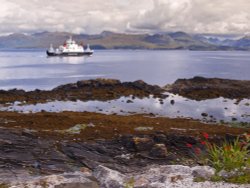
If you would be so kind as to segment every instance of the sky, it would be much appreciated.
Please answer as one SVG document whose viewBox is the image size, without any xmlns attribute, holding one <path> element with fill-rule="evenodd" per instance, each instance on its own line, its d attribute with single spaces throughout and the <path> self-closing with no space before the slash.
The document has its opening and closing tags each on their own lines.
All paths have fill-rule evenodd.
<svg viewBox="0 0 250 188">
<path fill-rule="evenodd" d="M 190 33 L 207 33 L 230 34 L 248 34 L 250 31 L 250 0 L 0 0 L 0 34 L 19 33 L 32 33 L 44 31 L 52 31 L 67 32 L 93 34 L 99 33 L 106 30 L 117 32 L 136 33 L 152 33 L 167 32 L 182 31 Z"/>
</svg>

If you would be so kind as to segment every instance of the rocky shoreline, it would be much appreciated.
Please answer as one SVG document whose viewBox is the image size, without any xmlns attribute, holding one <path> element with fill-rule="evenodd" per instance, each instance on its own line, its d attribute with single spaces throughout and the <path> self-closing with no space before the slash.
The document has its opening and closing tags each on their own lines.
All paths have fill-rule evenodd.
<svg viewBox="0 0 250 188">
<path fill-rule="evenodd" d="M 248 80 L 233 80 L 227 79 L 211 78 L 197 77 L 193 77 L 195 78 L 187 79 L 179 79 L 172 84 L 164 87 L 167 91 L 192 99 L 199 100 L 203 100 L 221 97 L 232 99 L 238 99 L 240 100 L 244 98 L 250 98 L 250 81 Z"/>
<path fill-rule="evenodd" d="M 6 91 L 4 90 L 0 90 L 0 104 L 11 103 L 18 101 L 24 101 L 27 103 L 36 103 L 57 100 L 71 101 L 82 100 L 82 101 L 95 100 L 106 101 L 120 98 L 122 96 L 132 96 L 140 98 L 147 97 L 150 95 L 161 98 L 168 97 L 163 93 L 167 91 L 171 93 L 178 94 L 185 97 L 196 100 L 203 100 L 221 97 L 232 99 L 237 99 L 250 98 L 250 81 L 233 80 L 225 79 L 211 78 L 196 77 L 189 79 L 179 79 L 172 84 L 162 87 L 155 85 L 150 85 L 141 80 L 130 82 L 122 82 L 118 80 L 111 79 L 107 79 L 85 80 L 74 83 L 59 86 L 51 90 L 41 90 L 37 89 L 33 91 L 26 91 L 18 89 L 14 89 Z"/>
<path fill-rule="evenodd" d="M 30 113 L 26 114 L 14 112 L 0 111 L 0 188 L 11 187 L 51 187 L 61 188 L 88 187 L 132 187 L 152 187 L 198 187 L 202 186 L 215 187 L 248 187 L 243 185 L 203 182 L 198 183 L 193 181 L 197 175 L 197 171 L 210 174 L 214 169 L 203 167 L 203 162 L 195 159 L 186 144 L 188 143 L 201 148 L 200 137 L 205 131 L 209 136 L 209 141 L 213 143 L 220 143 L 226 140 L 231 141 L 245 133 L 250 133 L 249 128 L 236 128 L 220 125 L 204 123 L 190 119 L 156 117 L 152 114 L 141 114 L 124 116 L 113 114 L 108 115 L 88 112 L 66 112 L 54 113 L 50 112 Z M 121 82 L 117 80 L 101 79 L 84 81 L 60 86 L 50 91 L 37 90 L 33 91 L 16 90 L 0 91 L 0 103 L 4 106 L 17 101 L 24 101 L 31 104 L 56 100 L 81 101 L 96 100 L 106 101 L 124 96 L 131 96 L 141 98 L 151 95 L 160 98 L 167 98 L 166 91 L 176 93 L 197 100 L 201 100 L 220 96 L 230 98 L 242 99 L 250 97 L 249 81 L 235 81 L 195 77 L 189 80 L 179 80 L 170 86 L 162 87 L 149 85 L 142 81 L 128 82 Z"/>
<path fill-rule="evenodd" d="M 147 96 L 152 95 L 159 97 L 164 97 L 164 90 L 158 86 L 154 85 L 150 85 L 141 80 L 133 82 L 120 82 L 119 80 L 109 79 L 98 79 L 94 80 L 85 80 L 74 83 L 59 86 L 49 91 L 43 90 L 26 91 L 22 90 L 14 89 L 6 91 L 4 90 L 0 90 L 0 103 L 4 104 L 5 103 L 19 101 L 25 101 L 28 103 L 36 103 L 57 100 L 64 100 L 73 101 L 80 100 L 84 101 L 91 100 L 96 100 L 105 101 L 119 98 L 122 96 L 127 96 L 132 95 L 136 97 L 142 98 Z"/>
<path fill-rule="evenodd" d="M 204 124 L 200 122 L 186 119 L 177 119 L 145 117 L 145 115 L 122 116 L 114 115 L 106 115 L 94 113 L 75 113 L 71 112 L 55 113 L 48 113 L 24 114 L 5 112 L 1 112 L 0 117 L 1 121 L 0 126 L 0 144 L 1 148 L 0 155 L 0 173 L 1 181 L 7 184 L 12 184 L 16 182 L 28 182 L 29 180 L 24 181 L 26 177 L 32 182 L 34 178 L 43 179 L 45 175 L 53 175 L 65 173 L 73 173 L 81 171 L 99 172 L 100 165 L 115 173 L 121 174 L 142 173 L 141 169 L 148 166 L 160 167 L 166 165 L 184 165 L 192 166 L 203 165 L 201 161 L 194 159 L 192 154 L 186 144 L 190 143 L 194 145 L 200 146 L 200 137 L 205 130 L 210 136 L 210 141 L 218 143 L 223 141 L 224 139 L 231 140 L 244 133 L 249 133 L 249 129 L 235 128 L 231 128 L 223 126 L 213 127 L 217 125 Z M 100 177 L 94 181 L 101 184 L 105 182 Z M 128 180 L 122 180 L 122 185 Z"/>
</svg>

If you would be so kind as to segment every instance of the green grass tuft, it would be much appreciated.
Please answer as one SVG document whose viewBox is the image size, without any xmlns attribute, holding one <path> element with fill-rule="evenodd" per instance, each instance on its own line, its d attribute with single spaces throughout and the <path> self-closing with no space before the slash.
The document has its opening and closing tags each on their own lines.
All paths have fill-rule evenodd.
<svg viewBox="0 0 250 188">
<path fill-rule="evenodd" d="M 218 146 L 215 144 L 208 144 L 207 149 L 208 147 L 208 152 L 210 159 L 210 161 L 212 165 L 216 170 L 218 172 L 222 170 L 231 171 L 235 169 L 239 169 L 240 170 L 245 167 L 250 167 L 249 152 L 248 148 L 249 146 L 249 141 L 245 142 L 240 142 L 238 137 L 233 143 L 230 143 L 225 141 L 223 145 L 222 146 Z"/>
</svg>

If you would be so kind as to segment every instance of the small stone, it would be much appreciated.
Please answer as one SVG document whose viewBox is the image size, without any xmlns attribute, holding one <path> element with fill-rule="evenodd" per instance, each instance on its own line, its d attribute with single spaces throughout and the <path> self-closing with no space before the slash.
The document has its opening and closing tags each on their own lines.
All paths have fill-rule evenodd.
<svg viewBox="0 0 250 188">
<path fill-rule="evenodd" d="M 201 116 L 206 117 L 209 115 L 206 113 L 201 113 Z"/>
<path fill-rule="evenodd" d="M 224 170 L 222 170 L 218 173 L 218 177 L 219 176 L 223 178 L 228 178 L 229 176 L 228 172 Z"/>
<path fill-rule="evenodd" d="M 35 161 L 33 165 L 33 167 L 37 169 L 41 169 L 41 165 L 40 162 L 36 161 Z"/>
<path fill-rule="evenodd" d="M 163 134 L 157 134 L 154 136 L 154 140 L 159 143 L 165 143 L 166 139 L 167 139 L 165 135 Z"/>
<path fill-rule="evenodd" d="M 54 188 L 99 188 L 99 185 L 95 182 L 91 182 L 81 183 L 75 182 L 77 183 L 71 182 L 73 183 L 64 183 L 57 185 L 54 186 Z"/>
<path fill-rule="evenodd" d="M 91 176 L 92 175 L 92 171 L 88 168 L 85 167 L 81 167 L 80 170 L 83 174 L 87 176 Z"/>
<path fill-rule="evenodd" d="M 96 179 L 98 179 L 101 184 L 101 187 L 116 188 L 120 187 L 124 187 L 125 181 L 125 176 L 117 171 L 110 169 L 101 165 L 100 165 L 94 170 L 93 175 L 94 175 Z"/>
<path fill-rule="evenodd" d="M 131 100 L 127 100 L 127 103 L 133 103 L 133 101 Z"/>
<path fill-rule="evenodd" d="M 155 144 L 150 152 L 150 156 L 160 158 L 165 158 L 167 155 L 167 150 L 165 146 L 165 144 Z"/>
<path fill-rule="evenodd" d="M 176 176 L 171 176 L 170 178 L 170 182 L 175 183 L 178 181 L 180 181 L 184 179 L 181 175 L 174 175 Z"/>
<path fill-rule="evenodd" d="M 232 120 L 233 121 L 237 121 L 237 118 L 233 117 Z"/>
<path fill-rule="evenodd" d="M 134 181 L 133 187 L 147 187 L 148 183 L 149 185 L 149 180 L 143 177 L 140 177 Z"/>
<path fill-rule="evenodd" d="M 96 126 L 92 123 L 90 123 L 86 126 L 89 127 L 94 127 Z"/>
<path fill-rule="evenodd" d="M 211 178 L 215 173 L 215 169 L 211 167 L 207 166 L 196 166 L 192 168 L 192 175 L 197 178 L 203 178 L 207 180 Z"/>
<path fill-rule="evenodd" d="M 60 131 L 64 133 L 65 131 L 65 133 L 74 134 L 80 134 L 81 132 L 82 131 L 87 127 L 89 126 L 85 124 L 76 124 L 76 125 L 64 131 Z"/>
<path fill-rule="evenodd" d="M 120 141 L 124 147 L 130 150 L 134 150 L 135 148 L 134 137 L 131 135 L 124 135 L 120 137 Z"/>
<path fill-rule="evenodd" d="M 174 99 L 173 101 L 172 99 L 170 102 L 171 105 L 174 105 L 175 103 Z"/>
<path fill-rule="evenodd" d="M 137 127 L 133 129 L 136 131 L 151 131 L 155 128 L 153 127 Z"/>
<path fill-rule="evenodd" d="M 136 150 L 139 151 L 151 150 L 151 147 L 152 149 L 154 143 L 152 139 L 147 137 L 142 137 L 144 138 L 138 137 L 134 137 L 133 140 Z"/>
<path fill-rule="evenodd" d="M 163 99 L 159 99 L 160 104 L 164 104 L 164 103 Z"/>
<path fill-rule="evenodd" d="M 239 169 L 234 169 L 234 170 L 227 172 L 229 171 L 222 170 L 218 173 L 218 177 L 219 176 L 225 179 L 230 178 L 236 176 L 240 176 L 241 175 L 241 171 L 237 170 Z"/>
</svg>

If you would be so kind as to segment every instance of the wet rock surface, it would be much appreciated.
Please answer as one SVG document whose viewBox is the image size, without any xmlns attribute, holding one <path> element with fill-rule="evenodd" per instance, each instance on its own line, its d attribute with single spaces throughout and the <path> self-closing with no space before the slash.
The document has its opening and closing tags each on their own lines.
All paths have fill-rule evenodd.
<svg viewBox="0 0 250 188">
<path fill-rule="evenodd" d="M 197 77 L 193 77 L 195 78 L 187 79 L 179 79 L 174 83 L 171 85 L 165 86 L 165 89 L 170 92 L 176 94 L 178 94 L 185 97 L 197 100 L 201 100 L 214 98 L 223 97 L 231 99 L 237 99 L 250 98 L 250 81 L 245 80 L 233 80 L 227 79 L 211 78 Z"/>
</svg>

